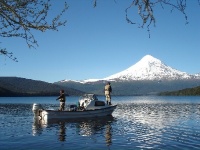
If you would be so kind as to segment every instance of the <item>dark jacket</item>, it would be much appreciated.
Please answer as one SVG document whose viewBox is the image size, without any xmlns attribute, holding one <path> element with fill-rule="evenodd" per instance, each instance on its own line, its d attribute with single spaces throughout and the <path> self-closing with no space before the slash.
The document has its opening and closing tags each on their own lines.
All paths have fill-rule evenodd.
<svg viewBox="0 0 200 150">
<path fill-rule="evenodd" d="M 65 94 L 63 93 L 55 100 L 59 100 L 61 102 L 65 102 L 66 98 L 65 99 Z"/>
</svg>

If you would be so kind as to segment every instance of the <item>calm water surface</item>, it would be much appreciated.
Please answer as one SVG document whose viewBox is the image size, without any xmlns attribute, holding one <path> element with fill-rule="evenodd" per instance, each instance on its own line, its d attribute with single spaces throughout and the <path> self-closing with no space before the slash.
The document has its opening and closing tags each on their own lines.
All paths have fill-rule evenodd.
<svg viewBox="0 0 200 150">
<path fill-rule="evenodd" d="M 167 150 L 172 149 L 200 149 L 200 97 L 168 97 L 150 96 L 146 97 L 140 96 L 138 97 L 134 96 L 124 97 L 113 97 L 112 103 L 118 105 L 117 109 L 113 112 L 113 117 L 106 117 L 97 119 L 73 120 L 51 120 L 47 122 L 41 121 L 34 119 L 32 111 L 32 103 L 41 103 L 45 108 L 56 109 L 59 107 L 58 101 L 55 101 L 56 97 L 0 97 L 0 150 L 9 149 L 68 149 L 89 149 L 94 150 L 109 149 L 118 150 L 149 149 Z M 67 104 L 75 104 L 79 97 L 67 97 Z M 99 97 L 100 101 L 104 99 L 104 97 Z"/>
</svg>

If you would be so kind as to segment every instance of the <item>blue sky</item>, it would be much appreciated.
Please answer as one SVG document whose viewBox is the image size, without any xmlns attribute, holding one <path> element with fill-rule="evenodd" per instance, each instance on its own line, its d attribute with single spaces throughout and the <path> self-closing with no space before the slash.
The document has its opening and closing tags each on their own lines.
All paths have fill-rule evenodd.
<svg viewBox="0 0 200 150">
<path fill-rule="evenodd" d="M 69 8 L 63 17 L 67 22 L 66 27 L 60 27 L 58 32 L 54 31 L 49 31 L 42 33 L 36 31 L 32 31 L 40 46 L 35 49 L 29 49 L 24 40 L 16 38 L 6 38 L 2 39 L 1 47 L 5 47 L 17 57 L 19 62 L 15 62 L 0 55 L 0 68 L 1 76 L 13 76 L 49 82 L 51 83 L 65 79 L 80 80 L 95 78 L 103 78 L 119 72 L 133 65 L 137 62 L 144 56 L 148 54 L 159 59 L 169 66 L 178 70 L 192 74 L 199 73 L 200 69 L 199 65 L 200 63 L 200 21 L 199 17 L 200 11 L 200 7 L 195 0 L 189 2 L 186 11 L 188 18 L 189 24 L 185 24 L 186 22 L 184 17 L 178 10 L 171 13 L 169 7 L 162 9 L 158 7 L 154 10 L 156 21 L 156 27 L 151 26 L 150 39 L 146 28 L 141 29 L 136 25 L 127 24 L 125 16 L 125 9 L 131 4 L 131 0 L 115 0 L 107 0 L 97 1 L 97 7 L 93 9 L 93 0 L 86 1 L 78 0 L 67 0 Z M 63 1 L 59 1 L 54 4 L 51 11 L 51 15 L 56 14 L 62 6 Z M 138 18 L 133 9 L 133 15 L 130 14 L 130 18 Z"/>
</svg>

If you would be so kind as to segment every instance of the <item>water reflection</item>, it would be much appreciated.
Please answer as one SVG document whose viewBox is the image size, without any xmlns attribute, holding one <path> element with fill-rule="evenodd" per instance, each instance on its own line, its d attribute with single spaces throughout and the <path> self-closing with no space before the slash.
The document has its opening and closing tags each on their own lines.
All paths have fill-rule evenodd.
<svg viewBox="0 0 200 150">
<path fill-rule="evenodd" d="M 90 119 L 72 120 L 60 120 L 56 119 L 48 120 L 42 120 L 39 118 L 34 118 L 33 126 L 32 128 L 34 137 L 35 135 L 40 136 L 42 133 L 44 129 L 56 128 L 57 130 L 57 135 L 59 140 L 62 141 L 66 141 L 66 136 L 75 132 L 75 134 L 80 136 L 87 137 L 91 137 L 95 135 L 104 135 L 105 142 L 107 146 L 110 146 L 112 143 L 112 124 L 115 120 L 115 118 L 111 116 L 107 116 L 107 117 L 98 118 L 94 119 Z M 52 129 L 50 130 L 53 131 Z"/>
<path fill-rule="evenodd" d="M 189 140 L 187 137 L 190 137 L 190 139 L 195 141 L 198 134 L 198 140 L 200 135 L 198 123 L 200 120 L 200 104 L 177 104 L 167 103 L 163 104 L 155 103 L 150 104 L 144 103 L 132 103 L 130 104 L 126 104 L 118 105 L 118 107 L 114 114 L 118 119 L 119 128 L 117 134 L 126 135 L 128 140 L 129 144 L 134 143 L 139 146 L 136 147 L 143 149 L 144 148 L 155 148 L 154 145 L 161 145 L 167 141 L 168 144 L 173 141 L 173 145 L 174 144 Z M 187 145 L 189 146 L 191 143 L 188 142 Z M 191 126 L 193 127 L 191 130 Z"/>
<path fill-rule="evenodd" d="M 161 129 L 174 124 L 179 123 L 179 121 L 183 119 L 187 119 L 195 115 L 200 115 L 200 105 L 193 104 L 187 105 L 189 104 L 131 104 L 129 105 L 118 105 L 118 109 L 119 110 L 115 111 L 115 116 L 122 119 L 126 122 L 131 122 L 135 124 L 136 122 L 139 124 L 144 124 L 150 126 L 153 128 Z"/>
<path fill-rule="evenodd" d="M 112 134 L 111 129 L 112 131 L 112 127 L 109 123 L 108 125 L 107 123 L 105 133 L 105 138 L 107 146 L 110 146 L 112 143 Z"/>
<path fill-rule="evenodd" d="M 42 126 L 40 122 L 40 119 L 36 117 L 33 118 L 32 132 L 33 137 L 34 136 L 38 136 L 42 134 Z"/>
<path fill-rule="evenodd" d="M 119 103 L 117 108 L 113 114 L 114 118 L 102 119 L 80 120 L 74 120 L 68 121 L 64 120 L 50 120 L 48 121 L 33 119 L 32 104 L 0 104 L 0 130 L 1 128 L 0 137 L 0 149 L 30 149 L 30 144 L 33 150 L 34 149 L 46 149 L 101 149 L 157 149 L 161 150 L 176 149 L 199 149 L 200 145 L 200 97 L 187 98 L 187 101 L 178 97 L 180 102 L 174 102 L 169 96 L 168 99 L 162 102 L 158 101 L 148 101 L 143 99 L 136 101 L 132 100 L 127 102 L 122 99 Z M 44 108 L 51 108 L 54 104 L 45 104 Z"/>
<path fill-rule="evenodd" d="M 59 140 L 61 141 L 65 141 L 66 139 L 66 131 L 65 122 L 64 121 L 60 121 L 59 124 Z"/>
</svg>

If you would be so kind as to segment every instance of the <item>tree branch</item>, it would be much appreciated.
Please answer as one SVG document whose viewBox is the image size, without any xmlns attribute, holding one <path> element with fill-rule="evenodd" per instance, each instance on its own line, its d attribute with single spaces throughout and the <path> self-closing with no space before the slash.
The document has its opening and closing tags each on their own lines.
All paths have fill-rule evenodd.
<svg viewBox="0 0 200 150">
<path fill-rule="evenodd" d="M 66 20 L 62 21 L 61 22 L 61 17 L 65 12 L 68 8 L 67 4 L 65 1 L 64 7 L 58 15 L 54 17 L 49 16 L 49 11 L 51 7 L 50 0 L 28 0 L 30 1 L 24 0 L 0 0 L 0 36 L 5 38 L 12 37 L 17 37 L 21 38 L 25 40 L 29 48 L 35 48 L 35 46 L 38 46 L 37 42 L 33 34 L 32 35 L 32 30 L 37 30 L 43 32 L 47 30 L 58 30 L 58 27 L 63 26 L 66 24 Z M 1 51 L 0 49 L 0 54 L 2 54 L 8 57 L 12 55 L 12 53 L 5 53 L 7 49 L 2 49 Z"/>
</svg>

